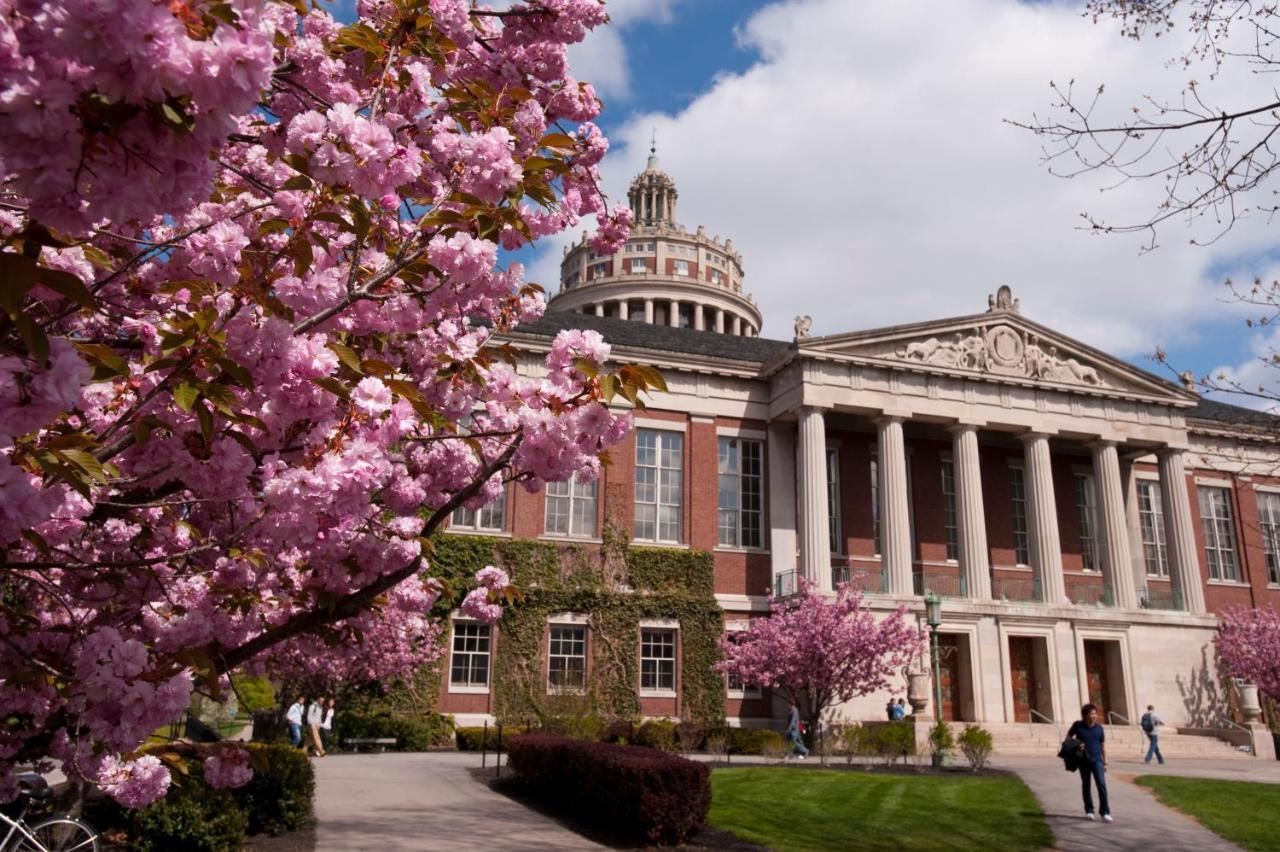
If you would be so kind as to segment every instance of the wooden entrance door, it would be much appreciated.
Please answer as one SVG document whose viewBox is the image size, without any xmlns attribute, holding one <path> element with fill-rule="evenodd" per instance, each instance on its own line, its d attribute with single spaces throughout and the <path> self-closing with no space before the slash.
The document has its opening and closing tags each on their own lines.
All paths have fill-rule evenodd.
<svg viewBox="0 0 1280 852">
<path fill-rule="evenodd" d="M 1101 721 L 1105 723 L 1107 710 L 1111 707 L 1110 701 L 1107 662 L 1106 643 L 1099 641 L 1084 641 L 1084 649 L 1087 689 L 1089 702 L 1095 704 Z"/>
<path fill-rule="evenodd" d="M 1031 710 L 1035 708 L 1037 685 L 1035 676 L 1033 639 L 1029 637 L 1009 637 L 1009 648 L 1010 670 L 1015 722 L 1032 722 Z"/>
<path fill-rule="evenodd" d="M 950 721 L 962 721 L 963 708 L 960 688 L 961 676 L 958 636 L 954 634 L 938 634 L 940 676 L 939 680 L 941 696 L 941 718 Z"/>
</svg>

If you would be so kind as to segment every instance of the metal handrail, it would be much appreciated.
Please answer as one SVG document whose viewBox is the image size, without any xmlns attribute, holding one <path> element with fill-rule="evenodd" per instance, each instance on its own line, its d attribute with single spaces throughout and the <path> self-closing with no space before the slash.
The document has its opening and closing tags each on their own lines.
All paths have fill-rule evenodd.
<svg viewBox="0 0 1280 852">
<path fill-rule="evenodd" d="M 1114 711 L 1108 711 L 1107 714 L 1108 724 L 1114 724 L 1114 719 L 1117 718 L 1123 721 L 1124 724 L 1129 725 L 1133 725 L 1132 721 L 1127 718 L 1123 715 Z"/>
<path fill-rule="evenodd" d="M 1029 723 L 1029 732 L 1034 733 L 1034 717 L 1039 717 L 1047 723 L 1056 725 L 1056 721 L 1048 716 L 1040 712 L 1033 708 L 1029 708 L 1029 715 L 1032 719 Z"/>
<path fill-rule="evenodd" d="M 1223 725 L 1225 730 L 1237 729 L 1249 735 L 1250 738 L 1248 743 L 1249 753 L 1256 755 L 1253 744 L 1252 731 L 1245 726 L 1239 724 L 1230 719 L 1224 717 L 1219 720 Z"/>
</svg>

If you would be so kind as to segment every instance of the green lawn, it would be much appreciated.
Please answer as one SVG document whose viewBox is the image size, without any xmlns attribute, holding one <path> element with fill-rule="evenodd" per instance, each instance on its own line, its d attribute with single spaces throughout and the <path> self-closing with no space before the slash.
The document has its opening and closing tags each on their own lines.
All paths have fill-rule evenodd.
<svg viewBox="0 0 1280 852">
<path fill-rule="evenodd" d="M 753 767 L 715 769 L 712 776 L 711 826 L 776 850 L 911 850 L 966 849 L 1035 850 L 1052 845 L 1053 837 L 1030 790 L 1015 777 L 994 776 L 882 774 L 794 767 Z"/>
<path fill-rule="evenodd" d="M 1280 836 L 1280 785 L 1273 784 L 1171 776 L 1140 776 L 1135 783 L 1151 788 L 1161 802 L 1193 817 L 1206 827 L 1228 840 L 1248 850 L 1275 850 Z"/>
</svg>

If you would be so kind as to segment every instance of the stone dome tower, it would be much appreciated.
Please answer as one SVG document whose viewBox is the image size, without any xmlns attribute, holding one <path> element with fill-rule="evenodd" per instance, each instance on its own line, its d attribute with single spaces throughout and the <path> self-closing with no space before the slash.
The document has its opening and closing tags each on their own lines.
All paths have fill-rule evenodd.
<svg viewBox="0 0 1280 852">
<path fill-rule="evenodd" d="M 615 255 L 602 255 L 593 250 L 586 232 L 578 242 L 566 248 L 561 266 L 560 289 L 549 301 L 549 310 L 572 312 L 744 336 L 758 336 L 763 316 L 752 298 L 742 292 L 742 257 L 733 248 L 732 241 L 708 236 L 701 225 L 692 234 L 676 221 L 677 190 L 673 179 L 660 169 L 655 147 L 651 147 L 646 169 L 634 178 L 627 193 L 635 224 L 626 245 Z"/>
</svg>

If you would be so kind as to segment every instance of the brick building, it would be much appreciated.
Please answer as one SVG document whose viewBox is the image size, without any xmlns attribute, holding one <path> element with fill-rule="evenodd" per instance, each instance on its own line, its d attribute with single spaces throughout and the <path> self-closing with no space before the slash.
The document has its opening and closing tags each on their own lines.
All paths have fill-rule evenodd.
<svg viewBox="0 0 1280 852">
<path fill-rule="evenodd" d="M 1232 689 L 1217 675 L 1211 642 L 1218 614 L 1233 603 L 1259 607 L 1280 602 L 1280 455 L 1272 418 L 1209 400 L 1030 320 L 1006 287 L 972 315 L 814 338 L 798 317 L 793 341 L 760 338 L 761 314 L 742 289 L 742 259 L 726 243 L 675 224 L 675 187 L 653 158 L 630 192 L 638 224 L 627 246 L 613 258 L 593 258 L 585 241 L 566 251 L 561 285 L 545 320 L 512 336 L 527 351 L 538 354 L 560 328 L 594 328 L 611 343 L 616 360 L 652 364 L 665 375 L 670 389 L 654 397 L 598 484 L 560 484 L 534 496 L 516 488 L 482 512 L 458 512 L 453 532 L 599 544 L 606 518 L 618 519 L 636 544 L 713 553 L 715 598 L 730 633 L 767 613 L 766 591 L 790 592 L 800 576 L 825 591 L 847 581 L 865 590 L 874 609 L 887 612 L 903 604 L 920 614 L 926 590 L 943 596 L 942 716 L 1003 731 L 1069 722 L 1085 699 L 1097 702 L 1117 725 L 1154 703 L 1168 724 L 1245 739 Z M 501 653 L 500 631 L 456 621 L 440 708 L 474 722 L 491 710 L 491 654 Z M 660 619 L 639 623 L 634 639 L 644 713 L 679 716 L 680 623 Z M 548 619 L 543 650 L 548 690 L 587 665 L 591 613 L 564 613 Z M 728 683 L 723 710 L 732 724 L 767 725 L 781 713 L 765 694 Z M 886 695 L 873 695 L 841 709 L 847 718 L 880 718 Z"/>
</svg>

